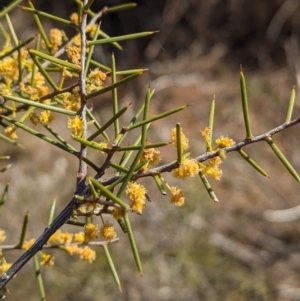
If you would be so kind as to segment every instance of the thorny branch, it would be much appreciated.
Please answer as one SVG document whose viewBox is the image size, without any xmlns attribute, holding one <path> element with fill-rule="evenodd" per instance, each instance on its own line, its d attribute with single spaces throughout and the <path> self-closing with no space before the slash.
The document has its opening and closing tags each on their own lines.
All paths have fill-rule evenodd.
<svg viewBox="0 0 300 301">
<path fill-rule="evenodd" d="M 23 266 L 40 250 L 41 250 L 51 236 L 64 224 L 71 218 L 74 207 L 77 208 L 82 203 L 74 196 L 68 204 L 54 220 L 45 230 L 32 246 L 11 266 L 9 270 L 0 277 L 0 289 L 2 289 Z M 240 150 L 242 148 L 250 144 L 263 141 L 268 137 L 272 136 L 288 128 L 300 123 L 300 118 L 284 123 L 268 132 L 254 137 L 250 139 L 246 139 L 223 149 L 226 153 Z M 143 172 L 134 174 L 131 180 L 136 180 L 143 177 L 148 177 L 165 172 L 169 172 L 178 167 L 178 163 L 175 162 L 168 164 Z M 207 152 L 195 158 L 198 162 L 202 162 L 219 155 L 218 150 L 211 152 Z M 113 177 L 109 179 L 100 180 L 98 177 L 103 176 L 98 174 L 97 177 L 103 185 L 108 185 L 113 183 L 121 177 Z M 88 186 L 80 192 L 76 194 L 83 197 L 89 194 L 90 190 Z M 103 173 L 107 169 L 102 166 Z"/>
</svg>

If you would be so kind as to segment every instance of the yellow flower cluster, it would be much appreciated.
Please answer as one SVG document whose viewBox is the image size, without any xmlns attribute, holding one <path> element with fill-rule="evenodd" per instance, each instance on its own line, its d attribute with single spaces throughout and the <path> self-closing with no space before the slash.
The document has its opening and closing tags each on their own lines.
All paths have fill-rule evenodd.
<svg viewBox="0 0 300 301">
<path fill-rule="evenodd" d="M 148 161 L 148 164 L 143 167 L 144 170 L 147 170 L 147 166 L 150 165 L 154 165 L 160 162 L 161 158 L 160 152 L 154 148 L 148 148 L 144 150 L 139 162 Z"/>
<path fill-rule="evenodd" d="M 108 241 L 111 241 L 116 238 L 117 235 L 116 232 L 115 228 L 112 223 L 106 222 L 100 229 L 100 234 L 102 238 Z"/>
<path fill-rule="evenodd" d="M 211 134 L 211 129 L 208 127 L 207 127 L 202 131 L 201 132 L 201 133 L 205 142 L 208 143 L 209 143 Z"/>
<path fill-rule="evenodd" d="M 194 177 L 199 171 L 199 167 L 198 163 L 194 160 L 188 159 L 184 159 L 178 168 L 173 170 L 172 172 L 173 176 L 180 179 L 184 179 L 188 177 Z"/>
<path fill-rule="evenodd" d="M 77 114 L 73 119 L 69 118 L 68 123 L 68 127 L 71 131 L 73 135 L 82 137 L 81 136 L 83 135 L 83 121 Z"/>
<path fill-rule="evenodd" d="M 80 65 L 80 47 L 71 44 L 66 46 L 66 53 L 68 57 L 71 61 L 73 63 L 77 65 Z"/>
<path fill-rule="evenodd" d="M 145 201 L 146 189 L 141 185 L 135 182 L 129 182 L 126 190 L 126 194 L 128 198 L 129 198 L 131 202 L 130 206 L 133 212 L 140 213 L 142 213 L 145 203 Z"/>
<path fill-rule="evenodd" d="M 73 12 L 70 17 L 70 21 L 73 23 L 78 24 L 79 22 L 79 17 L 77 13 Z"/>
<path fill-rule="evenodd" d="M 81 260 L 92 262 L 96 257 L 96 253 L 91 249 L 87 246 L 83 247 L 79 247 L 77 243 L 82 243 L 90 241 L 98 236 L 97 232 L 98 232 L 97 226 L 92 224 L 87 224 L 84 231 L 85 232 L 81 232 L 73 234 L 68 232 L 63 232 L 60 230 L 56 231 L 50 238 L 47 243 L 50 244 L 62 244 L 61 249 L 65 250 L 69 255 L 78 254 Z M 44 253 L 42 255 L 42 260 L 41 264 L 49 266 L 54 264 L 54 257 Z"/>
<path fill-rule="evenodd" d="M 58 28 L 54 28 L 50 30 L 50 43 L 52 47 L 52 53 L 58 52 L 57 51 L 59 46 L 61 46 L 63 41 L 62 40 L 62 34 L 61 30 L 57 29 Z"/>
<path fill-rule="evenodd" d="M 50 244 L 57 244 L 55 243 L 62 244 L 66 244 L 66 245 L 71 243 L 73 238 L 73 234 L 68 232 L 62 232 L 61 230 L 57 230 L 49 239 L 47 243 Z"/>
<path fill-rule="evenodd" d="M 100 89 L 103 87 L 103 81 L 105 81 L 107 76 L 106 75 L 106 74 L 102 72 L 99 68 L 96 68 L 90 72 L 87 77 L 87 85 L 86 89 L 88 93 L 99 90 Z"/>
<path fill-rule="evenodd" d="M 18 137 L 16 133 L 16 129 L 15 126 L 10 126 L 6 127 L 4 131 L 7 136 L 12 139 L 17 139 Z"/>
<path fill-rule="evenodd" d="M 224 148 L 235 144 L 235 140 L 234 142 L 231 138 L 222 136 L 220 138 L 216 139 L 216 148 Z"/>
<path fill-rule="evenodd" d="M 170 202 L 176 205 L 176 206 L 180 206 L 184 205 L 185 199 L 185 197 L 181 189 L 176 188 L 178 187 L 173 186 L 171 188 L 170 186 L 171 197 Z"/>
<path fill-rule="evenodd" d="M 18 80 L 19 73 L 18 64 L 18 60 L 12 57 L 5 57 L 4 59 L 0 61 L 0 78 L 4 78 L 3 79 L 9 86 L 13 80 L 14 81 Z"/>
<path fill-rule="evenodd" d="M 182 151 L 183 151 L 187 149 L 188 149 L 189 145 L 189 141 L 183 133 L 182 131 L 181 133 L 181 147 Z M 171 138 L 172 144 L 176 149 L 177 147 L 177 137 L 176 128 L 173 128 L 171 132 Z"/>
<path fill-rule="evenodd" d="M 98 25 L 96 24 L 92 24 L 94 25 L 87 26 L 86 31 L 88 34 L 89 32 L 90 37 L 93 38 L 97 30 Z"/>
<path fill-rule="evenodd" d="M 91 223 L 87 224 L 86 224 L 84 228 L 84 236 L 85 240 L 83 241 L 87 242 L 91 241 L 97 238 L 98 238 L 98 226 Z"/>
<path fill-rule="evenodd" d="M 219 180 L 220 180 L 223 173 L 221 169 L 218 167 L 221 165 L 222 161 L 220 158 L 221 157 L 215 157 L 210 159 L 209 159 L 207 164 L 205 164 L 205 167 L 201 169 L 201 170 L 203 174 L 212 176 L 214 179 Z"/>
<path fill-rule="evenodd" d="M 96 252 L 87 246 L 83 247 L 85 248 L 81 248 L 80 252 L 79 250 L 79 255 L 80 259 L 82 259 L 84 261 L 88 261 L 90 263 L 95 260 L 96 256 Z"/>
<path fill-rule="evenodd" d="M 54 120 L 54 118 L 51 112 L 52 111 L 46 110 L 48 111 L 42 111 L 40 114 L 39 121 L 43 124 L 47 124 Z"/>
<path fill-rule="evenodd" d="M 27 250 L 34 244 L 35 240 L 36 239 L 32 239 L 28 241 L 24 241 L 22 247 L 22 249 Z"/>
<path fill-rule="evenodd" d="M 1 275 L 7 271 L 11 266 L 12 265 L 11 263 L 3 262 L 0 264 L 0 273 Z"/>
<path fill-rule="evenodd" d="M 77 244 L 74 244 L 64 247 L 64 249 L 69 255 L 73 255 L 75 254 L 79 255 L 79 256 L 81 260 L 90 262 L 90 263 L 95 260 L 96 256 L 96 252 L 90 248 L 91 247 L 86 246 L 83 248 L 79 247 Z"/>
<path fill-rule="evenodd" d="M 85 240 L 85 236 L 84 232 L 80 231 L 80 232 L 74 234 L 74 242 L 78 242 L 83 243 Z"/>
<path fill-rule="evenodd" d="M 63 104 L 63 105 L 66 109 L 71 110 L 76 112 L 79 111 L 81 103 L 78 86 L 77 88 L 72 89 L 72 93 L 66 92 L 68 93 L 64 93 Z"/>
<path fill-rule="evenodd" d="M 13 81 L 18 81 L 19 77 L 19 69 L 18 64 L 20 60 L 22 68 L 22 70 L 32 71 L 32 65 L 33 67 L 32 59 L 28 56 L 28 50 L 22 49 L 18 52 L 14 52 L 11 56 L 7 56 L 0 61 L 0 77 L 1 81 L 0 86 L 0 93 L 4 95 L 10 95 L 12 86 L 11 85 Z M 0 56 L 1 56 L 10 51 L 12 48 L 10 41 L 5 44 L 0 52 Z M 20 55 L 20 58 L 17 57 Z"/>
<path fill-rule="evenodd" d="M 54 261 L 55 257 L 51 255 L 46 253 L 42 253 L 41 257 L 41 261 L 40 263 L 41 265 L 49 267 L 50 266 L 54 265 Z"/>
</svg>

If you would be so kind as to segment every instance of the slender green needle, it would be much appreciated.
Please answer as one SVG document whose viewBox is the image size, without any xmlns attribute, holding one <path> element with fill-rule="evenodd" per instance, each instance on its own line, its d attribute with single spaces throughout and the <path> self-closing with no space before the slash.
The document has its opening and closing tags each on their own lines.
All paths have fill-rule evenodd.
<svg viewBox="0 0 300 301">
<path fill-rule="evenodd" d="M 248 103 L 246 85 L 245 78 L 242 70 L 242 66 L 240 66 L 240 84 L 241 92 L 242 104 L 244 119 L 246 131 L 246 139 L 251 139 L 253 136 L 251 132 L 250 120 L 249 113 Z"/>
<path fill-rule="evenodd" d="M 5 16 L 18 5 L 24 0 L 17 0 L 10 3 L 10 4 L 1 11 L 0 12 L 0 17 L 1 19 L 4 15 Z"/>
<path fill-rule="evenodd" d="M 290 173 L 296 180 L 298 182 L 300 182 L 300 178 L 298 174 L 294 168 L 292 166 L 287 159 L 280 150 L 277 146 L 273 141 L 271 137 L 267 137 L 265 140 L 269 145 L 276 155 L 287 169 Z"/>
<path fill-rule="evenodd" d="M 35 270 L 36 276 L 38 283 L 41 299 L 41 301 L 46 301 L 46 297 L 45 292 L 43 281 L 40 268 L 38 259 L 37 254 L 33 256 Z"/>
<path fill-rule="evenodd" d="M 5 203 L 9 188 L 9 184 L 6 184 L 6 185 L 0 198 L 0 212 L 2 208 Z"/>
<path fill-rule="evenodd" d="M 41 36 L 44 42 L 49 53 L 51 52 L 51 49 L 52 47 L 46 34 L 43 26 L 37 14 L 34 14 L 34 18 L 38 29 Z M 28 1 L 28 3 L 31 8 L 28 8 L 28 10 L 35 11 L 33 4 L 31 1 Z M 24 10 L 24 7 L 23 8 Z"/>
<path fill-rule="evenodd" d="M 107 198 L 120 205 L 121 207 L 126 208 L 129 206 L 126 204 L 117 196 L 102 184 L 95 179 L 91 177 L 89 177 L 89 181 L 90 181 L 93 183 L 94 187 L 100 190 L 101 194 L 107 197 Z"/>
<path fill-rule="evenodd" d="M 75 116 L 76 114 L 76 112 L 53 106 L 44 104 L 34 101 L 29 100 L 24 98 L 19 97 L 10 95 L 5 95 L 4 97 L 10 100 L 25 104 L 26 104 L 33 107 L 51 111 L 64 114 L 66 115 Z"/>
<path fill-rule="evenodd" d="M 5 16 L 10 32 L 16 46 L 18 46 L 19 42 L 16 34 L 10 19 L 9 14 L 5 15 Z"/>
<path fill-rule="evenodd" d="M 88 100 L 95 97 L 96 96 L 103 94 L 130 81 L 143 74 L 143 72 L 139 72 L 134 74 L 133 74 L 115 83 L 105 87 L 97 91 L 91 93 L 86 96 L 86 100 Z"/>
<path fill-rule="evenodd" d="M 132 230 L 130 222 L 128 215 L 126 212 L 124 218 L 127 231 L 131 247 L 135 261 L 136 265 L 141 276 L 143 275 L 143 272 L 141 262 L 135 240 Z"/>
<path fill-rule="evenodd" d="M 179 107 L 155 116 L 146 120 L 144 120 L 140 122 L 138 122 L 132 125 L 128 126 L 127 130 L 129 131 L 138 127 L 140 127 L 144 125 L 152 122 L 163 118 L 170 115 L 174 114 L 188 107 L 190 105 L 184 105 Z"/>
<path fill-rule="evenodd" d="M 88 46 L 93 45 L 98 45 L 110 43 L 117 42 L 119 42 L 133 39 L 145 37 L 157 33 L 157 31 L 148 31 L 150 32 L 145 32 L 137 33 L 126 35 L 109 38 L 104 38 L 99 40 L 93 41 L 89 41 L 87 44 Z"/>
<path fill-rule="evenodd" d="M 22 248 L 25 238 L 27 230 L 28 221 L 29 217 L 28 218 L 28 213 L 26 213 L 26 215 L 24 217 L 23 222 L 22 229 L 19 241 L 18 247 L 21 248 Z"/>
<path fill-rule="evenodd" d="M 56 199 L 54 199 L 51 205 L 51 206 L 48 219 L 48 225 L 50 225 L 52 223 L 54 216 L 56 205 Z"/>
<path fill-rule="evenodd" d="M 209 181 L 208 181 L 206 176 L 201 172 L 198 173 L 198 174 L 204 185 L 204 186 L 206 189 L 209 195 L 215 202 L 219 202 L 219 201 L 210 184 Z"/>
<path fill-rule="evenodd" d="M 20 122 L 16 121 L 10 117 L 2 116 L 2 118 L 8 121 L 17 127 L 18 127 L 24 130 L 41 139 L 63 150 L 69 153 L 77 156 L 78 153 L 69 148 L 65 145 L 60 143 L 41 133 L 36 131 Z"/>
<path fill-rule="evenodd" d="M 239 151 L 238 149 L 238 153 L 253 167 L 259 172 L 263 175 L 267 177 L 269 177 L 266 171 L 259 166 L 253 159 L 248 156 L 244 150 L 240 149 Z"/>
<path fill-rule="evenodd" d="M 60 23 L 65 24 L 70 26 L 75 27 L 77 28 L 78 26 L 70 21 L 71 20 L 64 19 L 48 13 L 34 9 L 35 8 L 25 7 L 23 5 L 22 9 L 29 12 L 33 13 L 34 15 L 41 16 Z"/>
<path fill-rule="evenodd" d="M 114 123 L 116 119 L 117 119 L 127 111 L 131 104 L 129 104 L 123 108 L 115 114 L 113 116 L 110 120 L 105 123 L 102 127 L 89 137 L 88 138 L 87 140 L 90 141 L 96 138 L 97 137 L 104 131 L 112 124 Z"/>
<path fill-rule="evenodd" d="M 208 126 L 210 130 L 209 140 L 207 142 L 207 151 L 212 151 L 212 146 L 213 128 L 214 122 L 215 104 L 215 97 L 214 97 L 211 103 L 210 109 L 209 113 Z"/>
<path fill-rule="evenodd" d="M 177 163 L 180 164 L 181 164 L 182 160 L 182 153 L 183 155 L 182 146 L 182 130 L 181 125 L 182 124 L 178 123 L 176 125 L 176 137 L 177 143 L 176 147 L 177 151 Z"/>
<path fill-rule="evenodd" d="M 6 136 L 2 134 L 0 134 L 0 140 L 2 140 L 6 142 L 16 146 L 24 148 L 23 147 L 23 146 L 15 141 L 16 140 L 11 139 Z"/>
<path fill-rule="evenodd" d="M 118 99 L 117 90 L 115 87 L 114 89 L 112 89 L 113 108 L 113 114 L 114 116 L 118 113 L 119 109 Z M 112 54 L 112 58 L 111 59 L 112 63 L 111 74 L 112 84 L 114 84 L 117 82 L 116 77 L 116 66 L 114 54 Z M 115 136 L 116 138 L 119 132 L 119 122 L 118 118 L 114 120 L 114 128 Z"/>
<path fill-rule="evenodd" d="M 114 279 L 116 284 L 117 284 L 119 291 L 123 292 L 122 291 L 121 284 L 119 278 L 119 277 L 114 264 L 111 256 L 107 245 L 103 245 L 103 247 L 106 259 L 108 263 Z"/>
<path fill-rule="evenodd" d="M 39 57 L 48 61 L 59 66 L 67 67 L 68 68 L 74 71 L 78 71 L 80 70 L 80 66 L 77 65 L 69 62 L 44 53 L 30 48 L 29 53 Z"/>
<path fill-rule="evenodd" d="M 287 114 L 286 119 L 285 121 L 287 122 L 291 121 L 292 114 L 294 106 L 296 93 L 295 86 L 294 86 L 291 92 L 290 98 L 289 101 Z"/>
<path fill-rule="evenodd" d="M 162 180 L 161 182 L 161 176 L 159 175 L 154 175 L 153 177 L 157 186 L 159 190 L 162 195 L 167 195 L 167 193 L 164 187 L 163 182 Z"/>
<path fill-rule="evenodd" d="M 133 8 L 137 6 L 137 3 L 133 2 L 129 3 L 113 6 L 106 8 L 104 11 L 105 14 L 114 12 L 123 10 Z"/>
</svg>

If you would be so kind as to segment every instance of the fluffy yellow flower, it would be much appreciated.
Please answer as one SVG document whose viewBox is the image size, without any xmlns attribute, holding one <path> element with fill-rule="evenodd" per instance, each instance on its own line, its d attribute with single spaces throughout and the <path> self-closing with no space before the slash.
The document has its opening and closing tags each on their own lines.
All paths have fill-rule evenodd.
<svg viewBox="0 0 300 301">
<path fill-rule="evenodd" d="M 68 128 L 71 129 L 72 134 L 76 136 L 82 136 L 83 134 L 83 121 L 78 115 L 73 118 L 74 119 L 69 119 L 68 122 Z"/>
<path fill-rule="evenodd" d="M 208 127 L 207 127 L 202 131 L 201 132 L 201 133 L 206 143 L 208 143 L 210 141 L 211 129 Z"/>
<path fill-rule="evenodd" d="M 24 241 L 23 246 L 22 244 L 22 249 L 27 250 L 34 244 L 35 240 L 36 239 L 32 239 L 28 241 Z"/>
<path fill-rule="evenodd" d="M 13 264 L 4 262 L 0 265 L 0 274 L 2 274 L 6 272 L 11 266 Z"/>
<path fill-rule="evenodd" d="M 71 61 L 73 63 L 77 65 L 80 65 L 80 48 L 74 45 L 67 45 L 66 48 L 66 53 L 68 57 Z"/>
<path fill-rule="evenodd" d="M 85 261 L 89 261 L 90 263 L 95 260 L 96 256 L 96 255 L 95 251 L 88 247 L 89 246 L 84 246 L 86 247 L 80 249 L 79 253 L 80 255 L 80 259 L 84 260 Z"/>
<path fill-rule="evenodd" d="M 41 261 L 40 263 L 41 265 L 49 267 L 50 266 L 54 265 L 54 261 L 55 257 L 49 254 L 43 253 L 42 253 L 41 257 Z"/>
<path fill-rule="evenodd" d="M 42 124 L 47 124 L 54 120 L 54 118 L 51 112 L 52 111 L 46 110 L 48 111 L 42 111 L 40 114 L 40 115 L 39 119 Z"/>
<path fill-rule="evenodd" d="M 220 180 L 223 173 L 221 169 L 219 167 L 222 162 L 223 161 L 219 158 L 221 157 L 215 157 L 210 159 L 209 158 L 208 162 L 202 170 L 201 170 L 203 174 L 212 176 L 214 179 L 219 180 Z"/>
<path fill-rule="evenodd" d="M 78 14 L 74 12 L 74 13 L 71 14 L 70 19 L 72 23 L 78 24 L 79 22 L 79 18 Z"/>
<path fill-rule="evenodd" d="M 66 232 L 61 233 L 61 240 L 63 244 L 67 245 L 71 243 L 73 238 L 73 234 L 66 231 Z"/>
<path fill-rule="evenodd" d="M 85 225 L 84 230 L 85 242 L 88 242 L 97 238 L 98 236 L 98 226 L 91 223 Z"/>
<path fill-rule="evenodd" d="M 20 83 L 19 85 L 22 92 L 27 94 L 27 97 L 31 100 L 37 101 L 41 99 L 40 98 L 48 94 L 49 94 L 49 88 L 45 85 L 36 85 L 36 87 L 32 87 L 31 85 L 25 85 L 24 83 Z M 43 103 L 50 102 L 45 100 L 44 100 Z"/>
<path fill-rule="evenodd" d="M 179 189 L 176 187 L 173 186 L 170 188 L 171 196 L 170 202 L 176 205 L 177 206 L 181 206 L 183 205 L 185 201 L 185 197 L 181 189 Z"/>
<path fill-rule="evenodd" d="M 103 85 L 103 81 L 105 81 L 106 77 L 107 77 L 105 73 L 98 69 L 100 68 L 95 68 L 94 70 L 90 71 L 89 75 L 88 73 L 88 78 L 90 82 L 91 83 L 97 86 L 101 86 Z"/>
<path fill-rule="evenodd" d="M 111 223 L 107 222 L 100 228 L 100 234 L 102 238 L 108 241 L 110 241 L 116 238 L 117 234 L 116 233 L 115 227 Z"/>
<path fill-rule="evenodd" d="M 57 230 L 49 239 L 47 242 L 49 244 L 62 243 L 62 234 L 61 230 Z"/>
<path fill-rule="evenodd" d="M 77 246 L 79 245 L 73 244 L 72 245 L 66 246 L 65 245 L 64 249 L 69 255 L 77 254 L 80 254 L 81 250 L 82 249 Z"/>
<path fill-rule="evenodd" d="M 189 141 L 183 133 L 181 130 L 181 147 L 183 152 L 184 150 L 188 149 L 189 145 Z M 174 147 L 177 148 L 177 139 L 176 128 L 173 128 L 171 132 L 171 140 Z"/>
<path fill-rule="evenodd" d="M 146 196 L 145 198 L 146 193 L 146 189 L 141 185 L 135 182 L 129 182 L 127 187 L 126 194 L 129 199 L 130 199 L 131 203 L 131 205 L 130 206 L 133 212 L 142 213 L 145 203 Z"/>
<path fill-rule="evenodd" d="M 84 232 L 80 231 L 80 232 L 74 234 L 74 241 L 77 242 L 81 243 L 84 242 L 85 238 L 85 236 Z"/>
<path fill-rule="evenodd" d="M 144 161 L 148 161 L 149 166 L 150 165 L 154 165 L 160 162 L 161 158 L 160 152 L 154 148 L 149 148 L 144 150 L 140 160 L 141 162 Z"/>
<path fill-rule="evenodd" d="M 222 136 L 220 138 L 216 139 L 216 148 L 224 148 L 232 145 L 235 144 L 235 140 L 234 142 L 231 138 Z"/>
<path fill-rule="evenodd" d="M 58 52 L 57 51 L 59 46 L 61 46 L 63 41 L 62 38 L 62 34 L 61 30 L 57 29 L 58 28 L 54 28 L 50 30 L 50 41 L 52 48 L 52 53 Z"/>
<path fill-rule="evenodd" d="M 10 84 L 13 80 L 18 80 L 19 73 L 18 64 L 18 60 L 15 59 L 11 57 L 7 57 L 0 61 L 0 77 L 4 79 L 6 83 Z"/>
<path fill-rule="evenodd" d="M 81 102 L 79 93 L 73 91 L 73 93 L 70 93 L 68 92 L 64 94 L 65 96 L 63 100 L 63 105 L 66 109 L 71 110 L 77 112 L 80 108 Z"/>
<path fill-rule="evenodd" d="M 16 128 L 13 126 L 8 126 L 4 131 L 7 136 L 12 139 L 17 139 L 18 137 L 16 133 Z"/>
<path fill-rule="evenodd" d="M 182 161 L 179 167 L 179 168 L 173 170 L 172 172 L 173 176 L 180 179 L 184 179 L 188 177 L 194 177 L 199 171 L 199 166 L 197 162 L 193 160 L 189 159 L 186 159 Z"/>
<path fill-rule="evenodd" d="M 43 75 L 39 72 L 36 72 L 34 75 L 34 85 L 35 87 L 39 87 L 45 85 L 45 79 Z"/>
</svg>

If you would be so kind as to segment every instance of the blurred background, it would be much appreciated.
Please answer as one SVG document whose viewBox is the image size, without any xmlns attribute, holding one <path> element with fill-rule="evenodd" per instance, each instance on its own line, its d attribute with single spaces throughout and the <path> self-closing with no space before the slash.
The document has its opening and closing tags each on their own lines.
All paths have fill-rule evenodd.
<svg viewBox="0 0 300 301">
<path fill-rule="evenodd" d="M 186 205 L 178 209 L 169 203 L 169 196 L 161 196 L 151 180 L 143 180 L 152 201 L 148 203 L 142 216 L 131 216 L 144 269 L 144 278 L 140 277 L 136 269 L 127 237 L 119 230 L 120 242 L 109 246 L 122 283 L 123 293 L 118 292 L 101 249 L 97 250 L 97 260 L 92 264 L 84 263 L 59 251 L 52 252 L 56 258 L 55 267 L 42 269 L 48 300 L 144 300 L 223 300 L 276 300 L 281 301 L 300 300 L 300 227 L 299 186 L 265 143 L 245 147 L 246 152 L 268 172 L 270 178 L 263 177 L 236 153 L 230 153 L 222 165 L 223 175 L 221 181 L 209 180 L 221 202 L 215 203 L 209 198 L 199 178 L 177 182 L 166 174 L 169 184 L 177 184 L 186 193 Z M 190 150 L 193 156 L 203 153 L 205 148 L 200 131 L 206 127 L 211 98 L 216 97 L 214 139 L 224 134 L 239 142 L 245 138 L 239 83 L 239 65 L 242 64 L 246 78 L 253 135 L 258 135 L 268 131 L 284 122 L 291 90 L 294 84 L 298 92 L 300 81 L 300 2 L 296 0 L 184 0 L 139 0 L 135 9 L 110 14 L 103 17 L 101 28 L 111 36 L 151 30 L 160 31 L 153 36 L 124 43 L 122 52 L 110 46 L 98 47 L 95 56 L 101 63 L 110 64 L 111 51 L 115 53 L 119 70 L 130 68 L 150 68 L 145 75 L 120 89 L 121 107 L 133 101 L 133 111 L 143 100 L 149 81 L 156 90 L 152 103 L 151 115 L 185 104 L 194 104 L 184 111 L 153 124 L 149 135 L 152 142 L 169 140 L 169 132 L 180 121 L 184 132 L 190 140 Z M 7 231 L 7 243 L 17 243 L 24 213 L 29 212 L 28 238 L 37 237 L 46 226 L 49 209 L 53 200 L 57 198 L 58 210 L 69 201 L 74 191 L 77 160 L 21 132 L 19 142 L 26 147 L 22 150 L 1 144 L 1 155 L 11 154 L 13 166 L 5 174 L 1 174 L 1 189 L 8 180 L 11 184 L 7 203 L 1 212 L 0 228 Z M 39 300 L 38 287 L 34 277 L 33 264 L 29 263 L 8 286 L 12 292 L 7 300 Z M 295 168 L 300 171 L 299 143 L 297 126 L 275 135 L 274 140 Z M 11 15 L 17 32 L 24 39 L 37 33 L 32 16 L 17 8 Z M 67 19 L 77 6 L 71 1 L 40 1 L 33 1 L 36 7 Z M 106 94 L 93 104 L 100 121 L 106 121 L 110 113 L 111 94 Z M 93 3 L 94 12 L 106 5 L 122 4 L 126 1 L 100 1 Z M 165 164 L 177 157 L 173 148 L 162 150 Z M 10 262 L 20 257 L 20 251 L 4 253 Z M 293 118 L 299 115 L 299 100 L 297 96 Z M 46 29 L 59 25 L 43 19 Z M 66 120 L 57 119 L 57 127 L 65 127 Z M 1 8 L 11 1 L 0 0 Z M 91 158 L 97 159 L 100 154 L 91 152 Z M 71 226 L 64 226 L 64 230 L 75 231 Z M 129 112 L 123 124 L 132 117 Z M 68 35 L 75 33 L 65 28 Z"/>
</svg>

